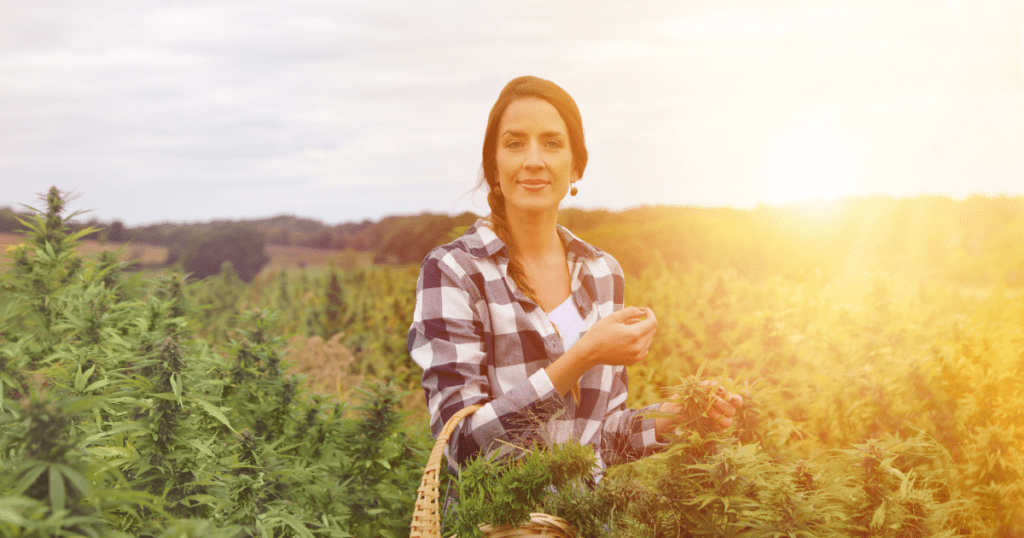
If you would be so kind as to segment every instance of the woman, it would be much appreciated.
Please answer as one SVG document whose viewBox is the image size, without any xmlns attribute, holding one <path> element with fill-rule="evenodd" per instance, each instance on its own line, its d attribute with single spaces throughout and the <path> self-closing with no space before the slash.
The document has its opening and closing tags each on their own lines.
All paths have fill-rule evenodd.
<svg viewBox="0 0 1024 538">
<path fill-rule="evenodd" d="M 560 203 L 567 193 L 575 196 L 588 159 L 580 113 L 574 101 L 559 85 L 534 77 L 519 77 L 508 83 L 491 109 L 484 140 L 481 186 L 486 184 L 491 215 L 488 222 L 479 220 L 456 241 L 433 250 L 422 264 L 408 348 L 414 360 L 424 368 L 423 382 L 435 437 L 451 416 L 464 406 L 486 404 L 459 425 L 448 444 L 449 461 L 458 464 L 471 457 L 540 436 L 545 443 L 560 443 L 572 438 L 594 447 L 601 465 L 631 460 L 651 453 L 664 445 L 660 437 L 676 425 L 670 417 L 652 418 L 651 412 L 676 413 L 676 404 L 663 404 L 640 410 L 626 409 L 627 387 L 626 367 L 646 358 L 657 326 L 655 314 L 648 308 L 624 307 L 624 278 L 616 259 L 579 239 L 556 223 Z M 709 415 L 724 428 L 742 400 L 722 392 Z"/>
</svg>

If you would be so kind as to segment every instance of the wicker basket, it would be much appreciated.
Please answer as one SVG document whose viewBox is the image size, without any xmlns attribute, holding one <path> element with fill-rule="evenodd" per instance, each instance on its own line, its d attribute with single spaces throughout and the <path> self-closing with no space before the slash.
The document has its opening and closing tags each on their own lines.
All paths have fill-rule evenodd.
<svg viewBox="0 0 1024 538">
<path fill-rule="evenodd" d="M 452 416 L 441 431 L 430 455 L 418 491 L 411 526 L 410 538 L 441 538 L 439 501 L 439 476 L 444 449 L 454 429 L 463 418 L 479 409 L 482 405 L 474 405 L 462 409 Z M 561 518 L 541 513 L 532 513 L 528 522 L 515 527 L 493 527 L 481 524 L 480 529 L 487 538 L 534 537 L 577 538 L 575 531 L 569 522 Z"/>
</svg>

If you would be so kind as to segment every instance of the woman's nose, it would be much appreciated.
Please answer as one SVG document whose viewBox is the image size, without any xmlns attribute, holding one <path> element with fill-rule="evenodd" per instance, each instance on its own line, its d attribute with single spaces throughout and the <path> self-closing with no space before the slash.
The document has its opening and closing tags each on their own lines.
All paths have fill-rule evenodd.
<svg viewBox="0 0 1024 538">
<path fill-rule="evenodd" d="M 527 154 L 525 165 L 527 167 L 534 168 L 543 167 L 544 165 L 539 144 L 530 144 Z"/>
</svg>

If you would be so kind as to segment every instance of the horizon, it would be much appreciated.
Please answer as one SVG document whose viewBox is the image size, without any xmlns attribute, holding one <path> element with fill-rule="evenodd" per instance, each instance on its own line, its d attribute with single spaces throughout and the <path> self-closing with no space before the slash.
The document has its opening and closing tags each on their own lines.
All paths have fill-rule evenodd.
<svg viewBox="0 0 1024 538">
<path fill-rule="evenodd" d="M 745 211 L 782 210 L 805 212 L 809 210 L 817 213 L 848 202 L 885 200 L 895 202 L 934 199 L 946 201 L 955 204 L 962 204 L 973 199 L 990 200 L 1003 199 L 1024 202 L 1024 194 L 973 194 L 960 198 L 943 195 L 922 194 L 914 196 L 896 196 L 883 194 L 853 195 L 830 199 L 814 199 L 793 201 L 777 204 L 762 204 L 748 207 L 699 205 L 695 204 L 660 204 L 648 203 L 622 208 L 563 206 L 560 211 L 570 211 L 623 213 L 630 211 L 654 208 L 675 209 L 693 209 Z M 489 214 L 468 210 L 452 212 L 425 210 L 417 212 L 386 214 L 376 218 L 368 218 L 340 221 L 326 221 L 318 218 L 290 213 L 280 213 L 264 216 L 249 216 L 237 218 L 212 217 L 204 220 L 182 221 L 167 220 L 132 224 L 117 219 L 105 220 L 88 217 L 92 210 L 71 207 L 75 199 L 72 192 L 72 197 L 68 198 L 68 215 L 78 213 L 70 222 L 85 224 L 92 222 L 101 225 L 108 225 L 118 221 L 127 228 L 144 228 L 154 226 L 186 226 L 225 223 L 242 223 L 266 221 L 284 218 L 316 222 L 328 227 L 367 222 L 378 222 L 391 218 L 405 218 L 426 215 L 436 215 L 453 217 L 468 213 L 485 220 Z M 20 215 L 31 213 L 26 207 L 33 204 L 17 204 L 24 207 L 20 212 L 17 207 L 0 205 L 0 210 L 6 209 Z"/>
</svg>

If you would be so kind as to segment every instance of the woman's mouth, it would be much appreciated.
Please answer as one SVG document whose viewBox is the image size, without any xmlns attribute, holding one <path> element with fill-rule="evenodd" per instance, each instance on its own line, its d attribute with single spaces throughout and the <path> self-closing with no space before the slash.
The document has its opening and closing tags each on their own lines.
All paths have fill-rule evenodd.
<svg viewBox="0 0 1024 538">
<path fill-rule="evenodd" d="M 546 187 L 550 183 L 544 180 L 534 179 L 528 179 L 526 180 L 521 180 L 519 183 L 523 188 L 529 191 L 539 191 Z"/>
</svg>

